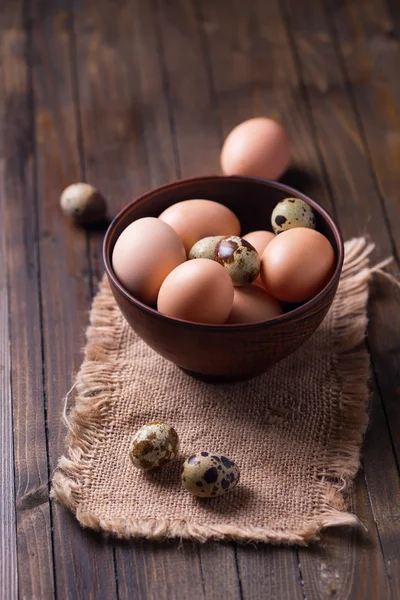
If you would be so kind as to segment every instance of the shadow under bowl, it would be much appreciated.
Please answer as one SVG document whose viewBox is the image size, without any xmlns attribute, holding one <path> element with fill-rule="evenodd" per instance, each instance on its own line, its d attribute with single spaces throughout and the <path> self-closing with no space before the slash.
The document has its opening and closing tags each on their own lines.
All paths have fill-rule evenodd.
<svg viewBox="0 0 400 600">
<path fill-rule="evenodd" d="M 106 233 L 103 246 L 103 257 L 110 286 L 120 310 L 131 327 L 152 349 L 193 376 L 212 382 L 231 381 L 250 378 L 260 374 L 298 349 L 313 333 L 321 323 L 333 301 L 338 285 L 344 257 L 344 248 L 341 234 L 334 220 L 320 205 L 297 190 L 278 182 L 241 176 L 207 176 L 176 181 L 148 192 L 126 206 L 111 223 Z M 230 208 L 238 217 L 242 226 L 242 235 L 254 230 L 270 229 L 271 214 L 278 201 L 293 196 L 303 199 L 313 207 L 317 220 L 317 229 L 329 239 L 335 251 L 336 267 L 331 279 L 324 289 L 309 301 L 282 315 L 266 321 L 248 324 L 234 325 L 229 324 L 215 325 L 199 324 L 168 317 L 141 302 L 130 294 L 117 279 L 112 267 L 112 252 L 116 241 L 124 229 L 136 219 L 149 216 L 158 217 L 161 212 L 174 203 L 193 198 L 202 198 L 217 201 Z"/>
</svg>

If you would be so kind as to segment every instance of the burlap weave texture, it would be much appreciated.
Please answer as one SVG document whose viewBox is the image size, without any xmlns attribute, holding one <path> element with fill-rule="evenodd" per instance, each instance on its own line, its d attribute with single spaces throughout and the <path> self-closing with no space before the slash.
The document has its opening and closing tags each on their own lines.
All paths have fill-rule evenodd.
<svg viewBox="0 0 400 600">
<path fill-rule="evenodd" d="M 195 380 L 148 348 L 128 326 L 120 313 L 105 278 L 93 303 L 84 360 L 77 377 L 74 405 L 68 416 L 67 450 L 53 478 L 53 495 L 74 512 L 82 525 L 125 537 L 145 536 L 151 538 L 180 537 L 204 541 L 211 538 L 302 544 L 317 539 L 324 526 L 357 524 L 357 517 L 345 511 L 343 493 L 358 470 L 361 444 L 367 421 L 367 398 L 368 356 L 363 343 L 367 321 L 366 310 L 369 277 L 368 256 L 372 248 L 363 238 L 346 242 L 346 258 L 339 289 L 330 312 L 319 329 L 302 348 L 262 376 L 243 383 L 212 385 Z M 237 488 L 225 496 L 208 500 L 194 498 L 181 487 L 179 473 L 184 458 L 203 449 L 223 453 L 236 461 L 241 470 L 241 481 Z M 128 455 L 129 443 L 134 432 L 145 423 L 153 420 L 163 420 L 173 425 L 181 438 L 181 457 L 158 471 L 146 474 L 132 467 Z"/>
</svg>

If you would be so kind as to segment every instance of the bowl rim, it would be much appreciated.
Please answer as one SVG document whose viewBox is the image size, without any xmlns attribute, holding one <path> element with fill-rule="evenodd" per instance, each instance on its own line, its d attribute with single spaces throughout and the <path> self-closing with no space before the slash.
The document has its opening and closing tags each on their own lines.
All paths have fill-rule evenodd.
<svg viewBox="0 0 400 600">
<path fill-rule="evenodd" d="M 344 244 L 341 232 L 335 220 L 322 206 L 302 192 L 290 186 L 276 181 L 255 177 L 235 175 L 230 176 L 218 175 L 206 175 L 179 179 L 149 190 L 130 202 L 118 212 L 107 228 L 102 245 L 102 255 L 106 273 L 108 277 L 126 300 L 132 303 L 141 311 L 163 320 L 190 328 L 214 331 L 252 330 L 262 325 L 266 326 L 291 321 L 303 315 L 317 306 L 322 299 L 329 294 L 334 287 L 338 284 L 344 260 Z M 171 190 L 191 184 L 206 182 L 226 181 L 239 182 L 259 183 L 269 187 L 273 187 L 288 194 L 306 201 L 314 209 L 326 220 L 335 238 L 338 249 L 337 263 L 334 272 L 326 286 L 315 296 L 301 305 L 281 315 L 266 320 L 249 323 L 233 324 L 226 323 L 220 324 L 211 324 L 195 322 L 168 316 L 147 305 L 136 298 L 122 285 L 114 273 L 111 262 L 111 258 L 108 254 L 108 246 L 111 241 L 114 231 L 122 217 L 129 213 L 133 207 L 146 201 L 158 192 Z"/>
</svg>

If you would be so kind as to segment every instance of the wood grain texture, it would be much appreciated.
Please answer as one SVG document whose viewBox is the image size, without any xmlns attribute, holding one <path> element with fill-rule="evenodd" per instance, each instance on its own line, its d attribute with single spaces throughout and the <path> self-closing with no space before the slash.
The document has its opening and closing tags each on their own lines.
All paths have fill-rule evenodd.
<svg viewBox="0 0 400 600">
<path fill-rule="evenodd" d="M 0 9 L 1 101 L 0 223 L 8 234 L 0 236 L 0 328 L 1 394 L 0 415 L 2 451 L 0 525 L 0 580 L 2 598 L 31 598 L 158 598 L 279 598 L 400 598 L 400 557 L 399 510 L 400 414 L 397 407 L 400 385 L 399 294 L 379 277 L 371 287 L 369 343 L 373 360 L 371 418 L 363 452 L 364 474 L 358 477 L 351 497 L 352 507 L 369 531 L 331 532 L 321 546 L 304 550 L 211 543 L 206 545 L 115 542 L 116 560 L 114 564 L 112 543 L 81 529 L 67 511 L 48 502 L 48 477 L 63 449 L 65 432 L 61 424 L 62 400 L 80 363 L 90 298 L 103 269 L 100 251 L 103 231 L 87 233 L 72 227 L 59 215 L 58 200 L 62 187 L 84 176 L 107 195 L 111 216 L 138 194 L 179 177 L 219 172 L 219 150 L 223 138 L 236 123 L 253 115 L 271 115 L 283 121 L 294 143 L 294 161 L 286 181 L 308 193 L 337 216 L 345 238 L 368 232 L 377 244 L 376 259 L 399 254 L 400 234 L 399 188 L 400 92 L 398 73 L 400 8 L 395 0 L 345 0 L 302 0 L 270 1 L 102 0 L 75 0 L 73 25 L 68 0 L 7 0 Z"/>
<path fill-rule="evenodd" d="M 18 594 L 17 541 L 15 509 L 14 456 L 13 447 L 13 428 L 12 405 L 9 315 L 8 307 L 9 303 L 7 256 L 5 238 L 2 234 L 0 240 L 0 329 L 1 333 L 0 342 L 0 426 L 1 430 L 0 445 L 0 454 L 1 458 L 0 467 L 0 589 L 5 600 L 15 600 Z M 0 161 L 0 222 L 4 222 L 6 218 L 6 197 L 4 181 L 4 160 Z M 0 95 L 0 103 L 2 99 Z"/>
<path fill-rule="evenodd" d="M 355 106 L 345 71 L 335 48 L 325 11 L 319 1 L 308 1 L 305 11 L 294 2 L 287 0 L 285 4 L 288 23 L 293 35 L 293 40 L 311 109 L 316 135 L 326 167 L 326 172 L 333 195 L 338 220 L 345 237 L 368 233 L 377 246 L 374 256 L 378 260 L 391 255 L 393 241 L 392 223 L 387 221 L 375 173 L 370 164 L 369 153 L 363 134 L 363 125 Z M 374 368 L 377 361 L 385 361 L 385 370 L 377 371 L 377 385 L 373 399 L 372 421 L 365 445 L 364 466 L 373 516 L 378 525 L 379 533 L 369 527 L 369 534 L 374 542 L 381 545 L 387 570 L 392 574 L 392 590 L 398 589 L 398 555 L 399 535 L 394 532 L 390 523 L 400 518 L 399 503 L 400 493 L 399 478 L 390 442 L 390 434 L 393 428 L 386 422 L 379 395 L 381 394 L 384 408 L 387 396 L 382 388 L 387 380 L 387 363 L 391 360 L 385 340 L 393 347 L 398 338 L 397 323 L 398 304 L 381 280 L 385 300 L 374 294 L 371 304 L 369 341 Z M 381 477 L 382 461 L 385 465 L 385 477 L 388 489 L 394 496 L 394 508 L 387 514 L 387 493 L 385 499 L 375 485 L 369 486 L 369 481 L 375 482 Z M 378 556 L 372 566 L 383 580 L 386 576 L 379 567 Z M 376 455 L 375 448 L 378 439 L 389 441 L 379 445 L 384 454 Z M 398 374 L 392 373 L 393 377 L 390 385 L 398 387 L 400 379 Z M 392 331 L 382 335 L 388 321 Z M 335 133 L 334 138 L 328 134 L 333 129 Z M 386 534 L 380 532 L 380 525 Z"/>
<path fill-rule="evenodd" d="M 263 545 L 253 547 L 237 547 L 237 555 L 238 569 L 241 585 L 242 597 L 249 600 L 261 598 L 279 600 L 283 599 L 300 600 L 304 599 L 303 584 L 299 567 L 297 551 L 293 548 L 276 548 Z"/>
<path fill-rule="evenodd" d="M 391 243 L 389 253 L 397 257 L 395 270 L 399 275 L 400 235 L 400 190 L 398 184 L 398 175 L 400 167 L 400 85 L 395 66 L 400 61 L 400 45 L 384 33 L 391 27 L 390 17 L 380 2 L 368 0 L 368 10 L 358 10 L 351 4 L 345 12 L 338 7 L 327 14 L 334 26 L 334 33 L 348 78 L 355 105 L 361 120 L 368 155 L 376 176 L 376 183 L 381 199 L 389 231 L 377 239 L 384 248 Z M 373 328 L 370 336 L 373 353 L 374 364 L 398 462 L 400 465 L 400 417 L 398 409 L 398 391 L 400 384 L 399 368 L 400 352 L 398 341 L 400 333 L 399 322 L 396 316 L 398 309 L 395 293 L 392 289 L 391 301 L 374 303 L 372 307 L 377 325 Z M 390 322 L 391 333 L 386 327 L 388 335 L 380 335 L 386 323 Z"/>
<path fill-rule="evenodd" d="M 160 67 L 158 41 L 153 25 L 152 3 L 120 0 L 113 9 L 108 1 L 86 0 L 76 5 L 74 24 L 78 61 L 77 70 L 82 126 L 82 138 L 86 179 L 103 191 L 108 200 L 110 214 L 114 215 L 135 197 L 152 187 L 176 178 L 176 171 L 167 104 L 164 98 L 164 82 Z M 119 596 L 125 598 L 168 598 L 203 597 L 204 592 L 199 554 L 195 546 L 172 543 L 164 546 L 138 541 L 131 545 L 116 542 L 116 568 Z M 97 279 L 104 269 L 101 255 L 102 235 L 92 235 L 90 243 L 92 262 Z M 114 12 L 110 20 L 110 10 Z"/>
<path fill-rule="evenodd" d="M 357 514 L 362 523 L 368 523 L 368 533 L 362 527 L 358 529 L 327 532 L 320 547 L 299 550 L 301 570 L 304 580 L 304 590 L 305 598 L 333 598 L 343 600 L 371 598 L 382 598 L 388 599 L 392 597 L 390 586 L 376 533 L 367 492 L 362 474 L 357 477 L 350 508 Z"/>
<path fill-rule="evenodd" d="M 119 582 L 119 597 L 128 600 L 134 597 L 145 600 L 167 600 L 171 599 L 182 600 L 193 597 L 200 600 L 206 598 L 203 582 L 198 547 L 192 543 L 173 541 L 166 541 L 162 544 L 148 541 L 141 541 L 133 545 L 120 543 L 117 547 L 117 562 Z"/>
<path fill-rule="evenodd" d="M 400 43 L 390 33 L 394 25 L 383 1 L 377 0 L 367 0 L 362 7 L 355 2 L 350 3 L 346 8 L 338 4 L 334 5 L 324 0 L 334 36 L 333 41 L 338 43 L 338 49 L 349 84 L 349 89 L 359 116 L 365 138 L 365 145 L 376 176 L 377 184 L 392 241 L 399 256 L 400 234 L 400 192 L 396 178 L 400 164 L 400 147 L 399 143 L 400 129 L 400 82 L 397 75 L 400 52 Z"/>
<path fill-rule="evenodd" d="M 85 231 L 74 227 L 61 216 L 58 197 L 65 186 L 81 178 L 77 136 L 76 114 L 71 77 L 69 16 L 67 2 L 32 2 L 30 7 L 31 27 L 31 47 L 30 64 L 32 71 L 33 99 L 35 111 L 35 132 L 37 195 L 40 200 L 38 208 L 41 295 L 43 322 L 45 404 L 47 416 L 50 469 L 55 469 L 59 455 L 63 454 L 66 432 L 61 420 L 64 398 L 72 384 L 73 377 L 80 363 L 90 297 L 89 269 Z M 112 547 L 99 536 L 85 532 L 63 506 L 53 503 L 53 537 L 57 596 L 61 598 L 116 598 L 116 588 Z"/>
<path fill-rule="evenodd" d="M 219 171 L 220 124 L 212 88 L 210 88 L 206 62 L 197 25 L 197 15 L 193 3 L 185 0 L 176 0 L 169 2 L 157 0 L 154 5 L 156 33 L 161 43 L 161 65 L 165 75 L 170 106 L 172 123 L 176 141 L 178 175 L 182 177 L 198 176 L 205 174 L 214 174 Z"/>
<path fill-rule="evenodd" d="M 22 2 L 9 3 L 8 10 L 0 14 L 0 32 L 2 64 L 2 91 L 0 108 L 2 127 L 2 197 L 4 212 L 0 221 L 3 227 L 1 238 L 4 247 L 1 253 L 2 258 L 7 259 L 10 294 L 9 311 L 9 323 L 11 339 L 11 359 L 13 411 L 14 459 L 19 579 L 19 594 L 21 598 L 51 598 L 53 594 L 53 562 L 51 544 L 51 520 L 48 496 L 48 464 L 46 448 L 45 418 L 43 400 L 39 274 L 37 258 L 37 234 L 35 219 L 33 126 L 30 102 L 30 83 L 26 56 L 28 43 Z M 6 437 L 1 440 L 8 445 L 6 456 L 12 451 L 12 440 Z M 1 328 L 2 338 L 6 342 L 6 331 Z M 9 405 L 4 401 L 0 404 L 5 408 Z M 8 558 L 13 558 L 13 551 Z"/>
</svg>

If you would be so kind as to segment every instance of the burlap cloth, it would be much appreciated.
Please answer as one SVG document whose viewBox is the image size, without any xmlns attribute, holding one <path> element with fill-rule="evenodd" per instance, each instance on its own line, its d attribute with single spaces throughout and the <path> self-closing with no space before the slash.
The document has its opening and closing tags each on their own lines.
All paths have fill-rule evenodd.
<svg viewBox="0 0 400 600">
<path fill-rule="evenodd" d="M 53 479 L 53 495 L 73 511 L 81 525 L 125 537 L 144 536 L 150 538 L 180 537 L 204 541 L 211 538 L 302 544 L 317 539 L 322 528 L 335 525 L 355 525 L 358 518 L 346 511 L 343 494 L 358 470 L 362 438 L 367 424 L 367 385 L 369 361 L 363 342 L 367 323 L 366 309 L 369 277 L 368 256 L 373 247 L 362 238 L 346 242 L 346 258 L 339 289 L 330 312 L 318 330 L 302 348 L 264 375 L 244 383 L 212 385 L 193 379 L 145 345 L 128 326 L 115 303 L 106 279 L 102 281 L 91 311 L 84 360 L 76 380 L 74 405 L 67 418 L 68 431 L 66 455 L 61 458 Z M 180 468 L 185 457 L 202 450 L 224 453 L 235 460 L 241 469 L 241 481 L 235 490 L 224 496 L 210 500 L 194 498 L 180 486 Z M 140 426 L 152 420 L 163 420 L 173 425 L 180 435 L 181 458 L 154 473 L 146 474 L 133 467 L 127 455 L 131 437 Z"/>
</svg>

